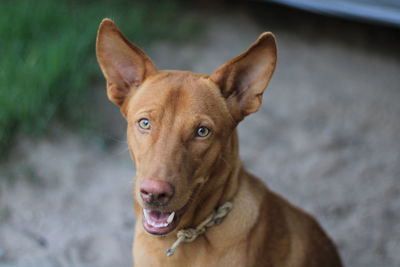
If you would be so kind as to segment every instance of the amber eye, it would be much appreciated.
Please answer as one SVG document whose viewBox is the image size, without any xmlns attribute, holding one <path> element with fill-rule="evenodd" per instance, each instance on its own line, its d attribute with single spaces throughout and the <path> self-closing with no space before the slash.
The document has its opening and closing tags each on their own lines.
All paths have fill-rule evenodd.
<svg viewBox="0 0 400 267">
<path fill-rule="evenodd" d="M 141 119 L 138 123 L 139 127 L 145 130 L 149 130 L 150 128 L 150 121 L 147 119 Z"/>
<path fill-rule="evenodd" d="M 208 128 L 201 126 L 200 128 L 199 126 L 196 130 L 196 136 L 201 137 L 205 137 L 209 135 L 210 131 Z"/>
</svg>

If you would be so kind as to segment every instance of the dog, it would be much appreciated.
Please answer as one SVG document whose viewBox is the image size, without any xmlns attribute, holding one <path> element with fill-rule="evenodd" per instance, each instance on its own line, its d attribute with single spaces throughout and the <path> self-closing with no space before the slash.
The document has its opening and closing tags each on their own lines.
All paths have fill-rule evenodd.
<svg viewBox="0 0 400 267">
<path fill-rule="evenodd" d="M 168 70 L 159 71 L 147 55 L 123 35 L 112 20 L 104 18 L 99 27 L 96 44 L 96 53 L 98 62 L 107 82 L 107 93 L 109 100 L 118 106 L 127 123 L 127 138 L 130 154 L 137 167 L 134 188 L 136 224 L 133 246 L 134 266 L 146 267 L 157 266 L 199 266 L 298 267 L 342 267 L 340 258 L 333 243 L 312 216 L 291 204 L 279 195 L 271 191 L 258 179 L 243 168 L 238 151 L 237 125 L 248 115 L 257 111 L 261 105 L 263 93 L 269 82 L 275 69 L 277 58 L 275 36 L 269 32 L 264 33 L 244 52 L 228 61 L 210 75 L 198 74 L 186 71 Z"/>
</svg>

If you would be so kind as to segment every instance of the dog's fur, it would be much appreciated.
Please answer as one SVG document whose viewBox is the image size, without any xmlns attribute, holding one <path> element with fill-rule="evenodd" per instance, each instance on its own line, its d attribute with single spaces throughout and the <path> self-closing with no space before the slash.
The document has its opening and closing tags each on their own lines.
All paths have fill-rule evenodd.
<svg viewBox="0 0 400 267">
<path fill-rule="evenodd" d="M 105 18 L 99 27 L 96 51 L 99 64 L 106 79 L 109 99 L 119 107 L 128 124 L 127 132 L 129 149 L 137 169 L 134 192 L 135 198 L 135 211 L 137 219 L 133 249 L 135 266 L 145 267 L 150 266 L 219 266 L 240 266 L 341 267 L 340 259 L 333 244 L 315 220 L 309 215 L 270 190 L 258 179 L 244 170 L 239 158 L 236 126 L 246 116 L 258 110 L 264 90 L 272 76 L 276 63 L 276 48 L 274 35 L 265 32 L 243 53 L 229 61 L 210 75 L 197 74 L 183 71 L 159 71 L 145 53 L 126 39 L 111 20 Z M 152 236 L 145 231 L 142 224 L 142 209 L 148 207 L 140 197 L 139 186 L 147 177 L 165 181 L 174 186 L 175 194 L 167 205 L 158 208 L 162 211 L 174 211 L 189 204 L 176 229 L 165 236 Z M 171 258 L 164 253 L 176 239 L 176 232 L 180 229 L 197 226 L 218 206 L 228 201 L 233 202 L 233 209 L 221 224 L 210 228 L 191 243 L 183 243 Z M 198 126 L 206 126 L 212 133 L 202 139 L 193 134 Z M 152 129 L 145 131 L 138 126 L 138 121 L 143 118 L 150 119 Z"/>
</svg>

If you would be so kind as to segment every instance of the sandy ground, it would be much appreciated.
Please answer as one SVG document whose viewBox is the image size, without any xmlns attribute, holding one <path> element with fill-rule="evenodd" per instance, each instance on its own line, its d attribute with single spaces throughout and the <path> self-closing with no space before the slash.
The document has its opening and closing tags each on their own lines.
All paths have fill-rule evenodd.
<svg viewBox="0 0 400 267">
<path fill-rule="evenodd" d="M 146 49 L 160 68 L 184 69 L 208 73 L 244 49 L 263 31 L 272 30 L 277 35 L 279 51 L 279 66 L 266 94 L 261 111 L 245 120 L 239 128 L 243 161 L 249 170 L 261 177 L 270 187 L 301 207 L 315 215 L 336 243 L 346 265 L 355 267 L 400 266 L 400 104 L 400 58 L 391 32 L 374 35 L 365 26 L 300 15 L 277 8 L 254 12 L 226 10 L 222 13 L 203 15 L 207 29 L 194 39 L 183 44 L 159 43 Z M 105 91 L 100 88 L 96 106 L 103 122 L 104 136 L 114 144 L 111 149 L 104 150 L 61 127 L 54 126 L 52 137 L 36 142 L 22 136 L 12 154 L 10 162 L 1 166 L 0 179 L 0 267 L 35 266 L 130 266 L 133 224 L 131 189 L 134 168 L 129 158 L 124 140 L 124 125 L 115 108 L 105 100 Z"/>
</svg>

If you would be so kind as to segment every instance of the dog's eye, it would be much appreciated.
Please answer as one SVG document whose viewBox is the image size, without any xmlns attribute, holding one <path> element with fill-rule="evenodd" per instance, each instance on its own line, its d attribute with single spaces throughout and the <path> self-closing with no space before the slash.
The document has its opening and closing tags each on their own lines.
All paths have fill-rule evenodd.
<svg viewBox="0 0 400 267">
<path fill-rule="evenodd" d="M 150 128 L 150 121 L 147 119 L 141 119 L 138 123 L 139 127 L 145 130 L 149 130 Z"/>
<path fill-rule="evenodd" d="M 205 137 L 209 135 L 210 131 L 208 128 L 201 126 L 200 128 L 199 126 L 196 130 L 196 136 L 199 137 Z"/>
</svg>

